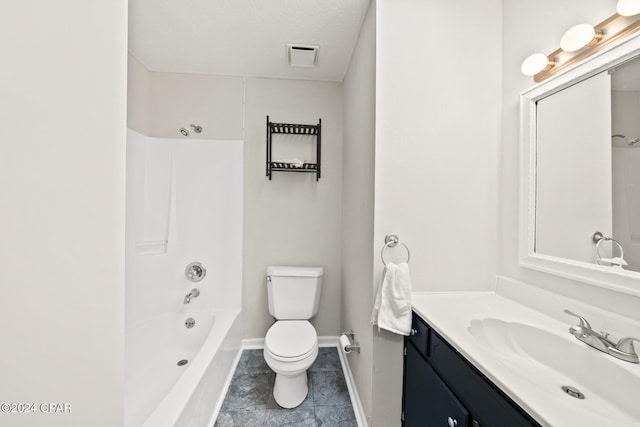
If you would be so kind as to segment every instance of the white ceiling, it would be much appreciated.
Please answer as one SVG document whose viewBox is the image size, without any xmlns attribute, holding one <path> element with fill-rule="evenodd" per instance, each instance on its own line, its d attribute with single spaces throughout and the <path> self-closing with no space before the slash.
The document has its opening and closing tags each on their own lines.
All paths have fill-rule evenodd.
<svg viewBox="0 0 640 427">
<path fill-rule="evenodd" d="M 332 81 L 342 81 L 365 14 L 370 0 L 129 0 L 129 51 L 152 71 L 232 75 Z M 286 43 L 320 45 L 317 66 L 311 68 L 291 67 L 287 64 Z"/>
</svg>

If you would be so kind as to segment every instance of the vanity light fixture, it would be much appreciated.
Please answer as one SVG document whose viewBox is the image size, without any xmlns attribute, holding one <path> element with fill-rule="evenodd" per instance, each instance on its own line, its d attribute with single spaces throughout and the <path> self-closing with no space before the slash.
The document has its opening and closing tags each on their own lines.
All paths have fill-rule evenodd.
<svg viewBox="0 0 640 427">
<path fill-rule="evenodd" d="M 521 68 L 522 73 L 528 76 L 533 76 L 544 70 L 549 70 L 554 64 L 554 62 L 549 60 L 549 59 L 545 54 L 541 53 L 535 53 L 526 58 L 523 62 Z"/>
<path fill-rule="evenodd" d="M 632 16 L 640 13 L 640 0 L 618 0 L 616 8 L 618 14 L 622 16 Z"/>
<path fill-rule="evenodd" d="M 567 52 L 573 52 L 581 49 L 585 47 L 589 47 L 594 45 L 601 39 L 603 34 L 602 30 L 596 32 L 593 26 L 589 24 L 578 24 L 565 32 L 561 39 L 560 44 L 561 49 Z"/>
<path fill-rule="evenodd" d="M 628 16 L 617 13 L 606 19 L 594 27 L 588 24 L 580 24 L 571 28 L 563 35 L 560 48 L 548 55 L 540 54 L 535 54 L 528 57 L 523 61 L 521 68 L 522 73 L 526 75 L 533 75 L 535 83 L 541 82 L 550 77 L 561 72 L 570 67 L 611 46 L 616 42 L 635 33 L 640 30 L 640 0 L 619 0 L 617 8 L 622 8 L 625 13 L 631 13 L 637 9 L 636 13 Z"/>
</svg>

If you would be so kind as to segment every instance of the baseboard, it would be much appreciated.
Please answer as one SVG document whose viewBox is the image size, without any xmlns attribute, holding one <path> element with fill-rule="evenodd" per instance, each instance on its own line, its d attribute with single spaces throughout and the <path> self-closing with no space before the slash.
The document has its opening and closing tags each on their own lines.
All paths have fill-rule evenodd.
<svg viewBox="0 0 640 427">
<path fill-rule="evenodd" d="M 242 349 L 264 349 L 264 338 L 252 338 L 248 339 L 242 339 Z M 319 347 L 338 347 L 338 337 L 334 336 L 318 336 L 318 343 Z"/>
<path fill-rule="evenodd" d="M 344 353 L 338 348 L 338 352 L 340 359 L 345 379 L 354 411 L 358 427 L 368 427 L 365 415 L 348 361 Z M 242 349 L 264 349 L 264 338 L 253 338 L 251 339 L 242 339 Z M 318 347 L 339 347 L 339 337 L 335 336 L 318 336 Z"/>
<path fill-rule="evenodd" d="M 318 343 L 319 347 L 337 347 L 338 345 L 338 337 L 336 336 L 319 336 L 318 339 Z"/>
<path fill-rule="evenodd" d="M 242 342 L 242 349 L 263 349 L 264 347 L 264 338 L 251 338 L 249 339 L 243 339 Z"/>
<path fill-rule="evenodd" d="M 342 366 L 346 382 L 348 388 L 358 427 L 368 427 L 366 416 L 359 397 L 351 369 L 350 368 L 348 360 L 345 353 L 338 347 L 338 351 Z M 339 337 L 335 337 L 337 342 L 338 338 Z"/>
</svg>

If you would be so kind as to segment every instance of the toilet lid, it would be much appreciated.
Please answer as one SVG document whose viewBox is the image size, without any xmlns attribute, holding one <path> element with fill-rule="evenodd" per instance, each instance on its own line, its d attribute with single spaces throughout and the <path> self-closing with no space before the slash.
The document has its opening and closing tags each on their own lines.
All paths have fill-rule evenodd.
<svg viewBox="0 0 640 427">
<path fill-rule="evenodd" d="M 314 328 L 307 320 L 288 320 L 284 321 L 277 321 L 268 331 L 265 337 L 265 345 L 270 352 L 275 355 L 284 358 L 296 358 L 311 352 L 317 343 L 317 336 Z"/>
</svg>

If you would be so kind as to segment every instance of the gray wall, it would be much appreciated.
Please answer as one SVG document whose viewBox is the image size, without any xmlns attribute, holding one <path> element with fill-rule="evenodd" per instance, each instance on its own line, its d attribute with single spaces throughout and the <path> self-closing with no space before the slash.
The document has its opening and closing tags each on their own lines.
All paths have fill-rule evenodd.
<svg viewBox="0 0 640 427">
<path fill-rule="evenodd" d="M 268 313 L 265 275 L 267 265 L 308 265 L 325 267 L 319 314 L 312 320 L 319 335 L 338 335 L 340 325 L 340 240 L 342 129 L 342 85 L 338 83 L 247 78 L 246 97 L 244 216 L 244 269 L 243 308 L 245 327 L 245 337 L 264 337 L 273 320 Z M 275 122 L 315 124 L 322 117 L 322 177 L 317 183 L 314 174 L 274 173 L 271 182 L 265 175 L 265 126 L 266 114 Z M 274 156 L 289 155 L 285 151 L 274 146 Z"/>
<path fill-rule="evenodd" d="M 342 297 L 341 318 L 342 330 L 352 329 L 361 347 L 361 353 L 352 352 L 347 356 L 366 417 L 371 425 L 373 349 L 372 329 L 369 321 L 373 302 L 373 240 L 375 119 L 375 0 L 369 8 L 343 84 L 344 112 L 343 174 L 342 189 Z"/>
</svg>

